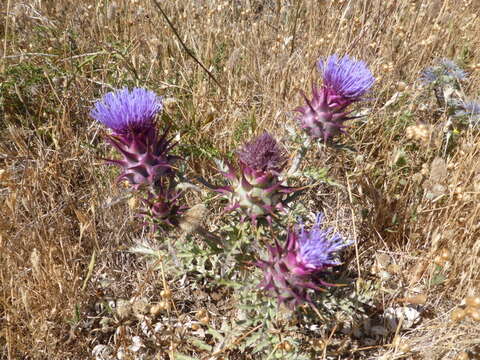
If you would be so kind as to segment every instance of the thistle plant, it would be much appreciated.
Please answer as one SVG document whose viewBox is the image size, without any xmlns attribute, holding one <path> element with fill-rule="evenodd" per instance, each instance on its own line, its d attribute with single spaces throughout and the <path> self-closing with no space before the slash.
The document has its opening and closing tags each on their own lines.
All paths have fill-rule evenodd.
<svg viewBox="0 0 480 360">
<path fill-rule="evenodd" d="M 151 217 L 158 223 L 172 225 L 178 224 L 178 218 L 186 208 L 178 204 L 181 193 L 175 190 L 173 162 L 179 158 L 169 153 L 174 145 L 168 137 L 168 129 L 165 129 L 160 135 L 156 127 L 155 117 L 163 108 L 162 99 L 153 92 L 140 88 L 128 89 L 123 89 L 108 93 L 100 100 L 96 102 L 91 112 L 92 117 L 110 129 L 111 133 L 107 137 L 107 141 L 124 157 L 120 160 L 110 159 L 106 162 L 118 166 L 123 170 L 116 181 L 126 179 L 135 189 L 139 189 L 141 185 L 147 185 L 147 198 L 143 200 L 147 208 L 140 214 Z"/>
<path fill-rule="evenodd" d="M 171 139 L 167 139 L 168 129 L 159 136 L 155 124 L 155 117 L 162 109 L 162 99 L 153 92 L 140 88 L 130 89 L 125 88 L 113 92 L 107 93 L 101 100 L 97 101 L 90 114 L 96 120 L 112 130 L 106 140 L 124 157 L 120 160 L 106 160 L 110 164 L 116 165 L 122 168 L 122 172 L 117 180 L 125 179 L 136 188 L 143 184 L 154 185 L 159 177 L 172 175 L 172 164 L 176 157 L 168 154 L 173 146 Z"/>
<path fill-rule="evenodd" d="M 452 60 L 443 58 L 438 60 L 436 65 L 425 68 L 421 73 L 420 80 L 423 84 L 433 89 L 439 106 L 447 109 L 449 113 L 453 113 L 457 109 L 459 104 L 458 99 L 462 96 L 458 94 L 461 88 L 460 82 L 467 79 L 468 76 L 466 72 L 462 69 Z M 458 96 L 452 96 L 456 94 Z"/>
<path fill-rule="evenodd" d="M 324 270 L 340 264 L 333 256 L 336 252 L 350 245 L 352 242 L 345 242 L 339 234 L 334 232 L 332 228 L 322 229 L 323 215 L 319 214 L 313 227 L 310 231 L 306 231 L 302 225 L 299 229 L 289 231 L 283 247 L 276 241 L 274 245 L 269 247 L 269 260 L 260 260 L 255 264 L 264 271 L 264 279 L 260 286 L 266 291 L 277 297 L 278 301 L 292 308 L 305 303 L 312 303 L 310 290 L 323 291 L 322 286 L 333 286 L 321 279 L 321 274 Z"/>
<path fill-rule="evenodd" d="M 217 191 L 225 194 L 231 202 L 225 211 L 239 210 L 251 219 L 254 224 L 258 218 L 264 217 L 270 222 L 275 215 L 275 211 L 280 210 L 284 210 L 284 206 L 287 202 L 286 195 L 295 192 L 296 189 L 283 185 L 280 176 L 286 162 L 284 151 L 277 142 L 269 133 L 266 132 L 243 146 L 244 147 L 237 151 L 237 156 L 239 161 L 240 173 L 239 175 L 230 164 L 224 174 L 229 180 L 231 184 L 225 187 L 217 188 Z"/>
<path fill-rule="evenodd" d="M 326 142 L 331 138 L 337 135 L 345 132 L 345 127 L 344 122 L 356 118 L 349 116 L 352 111 L 347 111 L 347 107 L 352 103 L 360 101 L 373 85 L 375 79 L 365 62 L 356 60 L 347 56 L 340 58 L 335 54 L 330 56 L 325 60 L 320 59 L 317 63 L 317 68 L 322 75 L 323 79 L 323 86 L 320 88 L 313 84 L 312 87 L 312 99 L 308 99 L 304 92 L 301 93 L 307 104 L 296 108 L 295 111 L 299 112 L 298 120 L 303 128 L 312 139 L 320 139 Z"/>
<path fill-rule="evenodd" d="M 439 60 L 435 66 L 428 67 L 422 71 L 420 80 L 425 84 L 442 85 L 448 83 L 455 84 L 459 81 L 465 80 L 467 76 L 466 72 L 462 69 L 453 61 L 449 59 L 444 58 Z"/>
</svg>

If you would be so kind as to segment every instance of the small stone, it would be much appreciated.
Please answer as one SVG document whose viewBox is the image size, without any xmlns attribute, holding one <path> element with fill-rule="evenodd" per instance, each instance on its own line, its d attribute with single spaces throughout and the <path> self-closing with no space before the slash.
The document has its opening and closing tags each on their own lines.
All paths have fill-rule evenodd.
<svg viewBox="0 0 480 360">
<path fill-rule="evenodd" d="M 122 299 L 118 299 L 116 305 L 116 312 L 117 316 L 121 319 L 125 319 L 129 318 L 132 314 L 132 305 L 128 300 Z"/>
<path fill-rule="evenodd" d="M 388 331 L 385 327 L 377 325 L 378 326 L 372 326 L 370 331 L 372 335 L 377 336 L 383 336 L 383 337 L 387 336 L 389 332 Z"/>
<path fill-rule="evenodd" d="M 130 351 L 134 352 L 138 352 L 144 345 L 141 338 L 138 336 L 134 336 L 132 339 L 132 343 L 133 343 L 129 348 Z"/>
<path fill-rule="evenodd" d="M 382 270 L 378 273 L 378 277 L 382 280 L 385 281 L 390 280 L 392 276 L 391 275 L 391 274 L 384 270 Z"/>
<path fill-rule="evenodd" d="M 401 317 L 403 319 L 401 328 L 405 330 L 410 329 L 414 325 L 420 321 L 420 312 L 413 308 L 406 306 L 394 308 L 391 307 L 387 308 L 384 313 L 384 319 L 385 317 L 387 327 L 392 331 L 396 331 L 396 330 L 399 325 Z"/>
<path fill-rule="evenodd" d="M 125 357 L 125 348 L 122 346 L 120 346 L 117 351 L 117 354 L 116 355 L 118 360 L 123 360 Z"/>
<path fill-rule="evenodd" d="M 165 325 L 163 323 L 159 322 L 154 325 L 154 331 L 155 333 L 159 333 L 163 331 L 165 329 Z"/>
<path fill-rule="evenodd" d="M 94 356 L 96 360 L 103 360 L 112 359 L 113 354 L 113 350 L 110 346 L 101 344 L 99 344 L 94 347 L 92 351 L 92 355 Z"/>
<path fill-rule="evenodd" d="M 382 253 L 377 253 L 376 256 L 375 254 L 378 265 L 382 268 L 386 268 L 391 262 L 391 258 L 388 254 Z"/>
</svg>

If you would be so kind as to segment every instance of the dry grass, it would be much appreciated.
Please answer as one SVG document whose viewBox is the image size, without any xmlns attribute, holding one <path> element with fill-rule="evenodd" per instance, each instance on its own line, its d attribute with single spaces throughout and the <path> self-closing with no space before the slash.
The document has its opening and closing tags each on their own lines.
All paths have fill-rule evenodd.
<svg viewBox="0 0 480 360">
<path fill-rule="evenodd" d="M 343 186 L 344 194 L 331 200 L 340 202 L 328 212 L 332 219 L 349 217 L 352 208 L 359 242 L 359 261 L 362 278 L 376 278 L 370 272 L 372 256 L 379 252 L 388 253 L 397 265 L 393 284 L 377 296 L 385 306 L 416 291 L 427 295 L 428 316 L 419 327 L 402 334 L 402 340 L 410 345 L 406 355 L 382 343 L 378 348 L 340 354 L 336 358 L 370 357 L 443 359 L 455 357 L 461 350 L 472 351 L 480 344 L 480 322 L 451 323 L 448 313 L 468 294 L 480 294 L 480 175 L 478 131 L 463 131 L 446 162 L 444 176 L 430 176 L 430 163 L 443 152 L 434 132 L 429 140 L 416 141 L 406 137 L 406 128 L 421 122 L 441 128 L 445 115 L 434 115 L 432 103 L 416 85 L 420 71 L 438 57 L 456 58 L 471 74 L 463 90 L 472 98 L 480 96 L 480 29 L 478 1 L 290 1 L 277 0 L 161 2 L 185 43 L 222 86 L 218 86 L 187 54 L 151 1 L 126 1 L 5 1 L 1 6 L 2 61 L 0 109 L 2 115 L 0 152 L 2 205 L 0 209 L 1 353 L 4 359 L 87 359 L 94 345 L 112 340 L 112 334 L 95 331 L 97 321 L 88 317 L 97 303 L 106 299 L 148 298 L 155 303 L 165 286 L 162 273 L 125 251 L 143 231 L 123 197 L 125 190 L 114 182 L 114 171 L 102 165 L 101 157 L 109 157 L 101 140 L 101 129 L 88 118 L 90 103 L 108 89 L 141 84 L 169 98 L 164 118 L 181 134 L 190 170 L 209 177 L 213 156 L 229 152 L 254 133 L 267 129 L 279 137 L 286 136 L 284 124 L 296 125 L 291 110 L 302 102 L 298 92 L 318 78 L 313 65 L 318 58 L 334 52 L 347 53 L 367 61 L 378 79 L 374 92 L 371 116 L 354 123 L 347 142 L 355 151 L 324 150 L 320 158 L 310 160 L 330 169 L 328 175 Z M 431 181 L 441 182 L 445 189 L 440 199 L 432 202 L 423 196 Z M 439 285 L 434 280 L 440 268 L 432 262 L 443 248 L 451 254 L 440 269 L 445 278 Z M 172 281 L 180 315 L 190 292 Z M 159 359 L 171 353 L 172 340 L 157 350 Z M 394 161 L 400 151 L 405 155 L 406 165 L 399 167 Z M 383 105 L 399 90 L 402 96 L 392 106 Z M 89 263 L 96 254 L 93 271 L 89 275 Z M 427 103 L 426 110 L 416 105 Z M 117 334 L 116 345 L 123 339 Z"/>
</svg>

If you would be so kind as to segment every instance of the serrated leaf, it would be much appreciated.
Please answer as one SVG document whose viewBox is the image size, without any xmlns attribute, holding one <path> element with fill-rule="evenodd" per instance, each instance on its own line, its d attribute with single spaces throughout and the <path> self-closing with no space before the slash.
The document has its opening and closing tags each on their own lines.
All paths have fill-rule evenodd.
<svg viewBox="0 0 480 360">
<path fill-rule="evenodd" d="M 211 352 L 212 350 L 212 346 L 207 344 L 200 340 L 195 338 L 190 338 L 191 344 L 196 347 L 200 349 L 205 350 Z"/>
<path fill-rule="evenodd" d="M 183 360 L 198 360 L 194 358 L 181 353 L 174 353 L 173 356 L 174 359 Z"/>
<path fill-rule="evenodd" d="M 266 347 L 270 345 L 270 343 L 269 339 L 267 339 L 256 345 L 252 353 L 256 353 L 259 352 L 265 348 Z"/>
<path fill-rule="evenodd" d="M 220 341 L 222 341 L 224 340 L 224 336 L 219 332 L 215 329 L 210 327 L 206 332 L 207 333 L 211 335 L 215 338 Z"/>
<path fill-rule="evenodd" d="M 438 273 L 433 276 L 431 281 L 431 285 L 439 285 L 446 281 L 446 279 L 447 279 L 445 275 L 441 273 Z"/>
<path fill-rule="evenodd" d="M 239 289 L 243 287 L 245 285 L 238 282 L 226 279 L 220 279 L 218 283 L 221 285 L 227 286 L 231 287 L 235 289 Z"/>
<path fill-rule="evenodd" d="M 246 339 L 245 344 L 245 348 L 248 347 L 252 346 L 263 334 L 262 332 L 258 331 L 251 336 Z"/>
</svg>

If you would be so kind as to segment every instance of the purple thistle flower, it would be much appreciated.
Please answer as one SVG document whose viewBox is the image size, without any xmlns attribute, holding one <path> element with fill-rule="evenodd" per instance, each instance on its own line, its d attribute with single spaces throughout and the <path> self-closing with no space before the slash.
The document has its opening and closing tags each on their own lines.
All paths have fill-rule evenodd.
<svg viewBox="0 0 480 360">
<path fill-rule="evenodd" d="M 244 147 L 237 151 L 238 158 L 243 165 L 257 171 L 272 171 L 277 172 L 281 171 L 285 163 L 285 159 L 283 151 L 280 147 L 277 142 L 268 132 L 264 132 L 262 135 L 244 145 Z"/>
<path fill-rule="evenodd" d="M 312 230 L 306 232 L 302 224 L 301 230 L 298 234 L 299 262 L 303 263 L 305 268 L 317 271 L 329 266 L 340 265 L 333 257 L 333 254 L 338 251 L 351 244 L 352 243 L 345 243 L 339 233 L 332 233 L 334 229 L 323 230 L 321 227 L 323 219 L 323 215 L 318 213 L 317 218 Z"/>
<path fill-rule="evenodd" d="M 271 135 L 266 132 L 265 133 L 246 144 L 243 148 L 237 151 L 237 155 L 240 163 L 240 175 L 232 166 L 228 165 L 228 171 L 224 173 L 231 185 L 216 189 L 216 191 L 225 194 L 231 202 L 225 211 L 239 210 L 251 219 L 254 224 L 258 218 L 266 217 L 270 222 L 276 210 L 284 210 L 285 196 L 296 191 L 296 189 L 284 186 L 279 178 L 280 172 L 282 171 L 286 161 L 283 150 Z"/>
<path fill-rule="evenodd" d="M 312 302 L 308 289 L 322 291 L 322 286 L 334 286 L 323 281 L 320 276 L 322 271 L 339 264 L 334 258 L 334 254 L 345 247 L 351 245 L 351 242 L 344 242 L 341 236 L 330 229 L 325 230 L 321 228 L 323 216 L 319 214 L 312 230 L 306 232 L 302 225 L 301 231 L 289 231 L 285 245 L 281 247 L 277 241 L 274 246 L 269 247 L 270 256 L 269 260 L 260 260 L 255 264 L 264 270 L 264 280 L 260 285 L 263 289 L 272 293 L 278 298 L 279 302 L 283 303 L 292 308 L 300 304 Z"/>
<path fill-rule="evenodd" d="M 130 91 L 127 87 L 113 92 L 107 93 L 101 100 L 97 101 L 90 114 L 93 118 L 113 130 L 114 134 L 123 135 L 144 132 L 154 127 L 154 119 L 157 113 L 163 109 L 162 98 L 157 96 L 154 92 L 141 88 L 135 88 Z"/>
<path fill-rule="evenodd" d="M 332 89 L 335 95 L 354 101 L 359 99 L 371 88 L 375 81 L 375 79 L 364 61 L 357 61 L 347 56 L 340 58 L 335 54 L 330 56 L 325 60 L 319 60 L 317 63 L 318 70 L 323 74 L 323 83 L 326 88 Z"/>
<path fill-rule="evenodd" d="M 111 129 L 112 133 L 106 140 L 124 156 L 122 160 L 106 160 L 110 164 L 120 166 L 123 170 L 117 181 L 126 179 L 135 187 L 144 184 L 154 185 L 160 176 L 168 176 L 173 175 L 172 164 L 178 157 L 167 154 L 174 145 L 171 139 L 167 139 L 168 128 L 160 136 L 155 126 L 155 115 L 163 109 L 161 99 L 154 92 L 139 88 L 131 90 L 125 88 L 117 91 L 108 93 L 100 100 L 96 102 L 90 114 L 95 119 Z"/>
<path fill-rule="evenodd" d="M 371 72 L 363 61 L 357 61 L 345 56 L 341 59 L 335 54 L 330 56 L 325 60 L 318 60 L 317 66 L 323 77 L 323 87 L 320 89 L 314 85 L 312 87 L 312 98 L 310 101 L 302 91 L 302 94 L 307 104 L 294 110 L 301 113 L 298 118 L 302 126 L 312 138 L 326 141 L 332 137 L 345 132 L 344 128 L 347 127 L 343 123 L 348 120 L 355 118 L 353 117 L 348 117 L 349 111 L 345 111 L 347 107 L 354 102 L 361 100 L 363 96 L 369 91 L 375 80 Z"/>
</svg>

